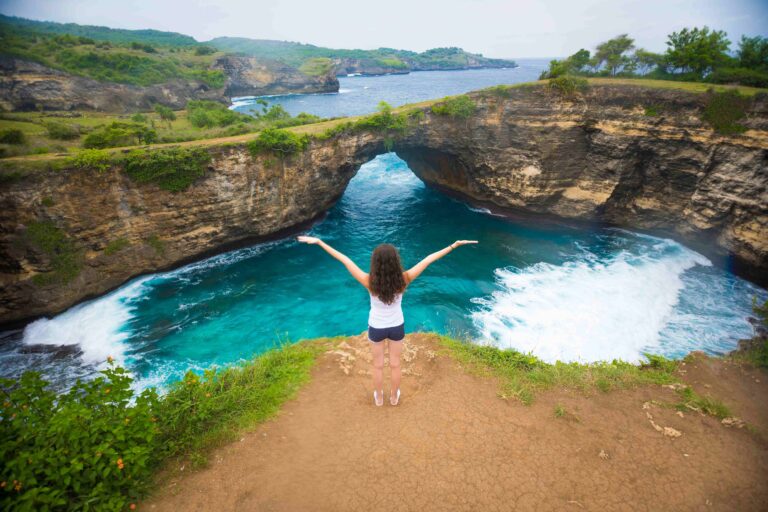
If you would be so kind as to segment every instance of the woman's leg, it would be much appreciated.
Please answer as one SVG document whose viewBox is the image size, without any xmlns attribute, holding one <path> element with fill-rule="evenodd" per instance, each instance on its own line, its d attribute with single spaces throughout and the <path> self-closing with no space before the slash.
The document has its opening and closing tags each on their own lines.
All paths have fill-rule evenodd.
<svg viewBox="0 0 768 512">
<path fill-rule="evenodd" d="M 383 400 L 383 378 L 384 356 L 384 341 L 379 342 L 370 342 L 373 359 L 373 383 L 374 389 Z"/>
<path fill-rule="evenodd" d="M 403 341 L 388 341 L 389 349 L 389 364 L 391 372 L 391 397 L 395 398 L 397 391 L 400 387 L 401 373 L 401 362 L 400 362 L 403 345 Z"/>
</svg>

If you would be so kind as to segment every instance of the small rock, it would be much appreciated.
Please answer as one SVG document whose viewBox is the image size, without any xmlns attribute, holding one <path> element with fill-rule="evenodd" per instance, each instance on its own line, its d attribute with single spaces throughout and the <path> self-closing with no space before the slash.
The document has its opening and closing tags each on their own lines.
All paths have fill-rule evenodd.
<svg viewBox="0 0 768 512">
<path fill-rule="evenodd" d="M 689 457 L 689 454 L 685 453 L 682 455 L 685 457 Z"/>
<path fill-rule="evenodd" d="M 601 449 L 600 454 L 599 452 L 599 457 L 604 460 L 608 460 L 609 459 L 609 455 L 605 451 Z"/>
<path fill-rule="evenodd" d="M 675 438 L 680 437 L 683 433 L 671 427 L 664 427 L 663 431 L 665 436 Z"/>
<path fill-rule="evenodd" d="M 677 411 L 677 413 L 676 413 L 679 417 L 684 418 L 684 415 L 682 411 Z"/>
<path fill-rule="evenodd" d="M 745 422 L 741 419 L 736 417 L 727 417 L 722 419 L 721 423 L 727 427 L 733 427 L 742 428 L 745 426 Z"/>
<path fill-rule="evenodd" d="M 704 387 L 707 388 L 711 388 L 711 385 L 709 384 L 704 384 Z"/>
</svg>

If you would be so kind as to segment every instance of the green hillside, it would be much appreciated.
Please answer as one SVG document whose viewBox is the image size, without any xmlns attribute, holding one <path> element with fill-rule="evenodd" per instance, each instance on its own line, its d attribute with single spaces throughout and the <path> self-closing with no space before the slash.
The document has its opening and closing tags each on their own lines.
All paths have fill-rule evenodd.
<svg viewBox="0 0 768 512">
<path fill-rule="evenodd" d="M 149 29 L 139 30 L 115 29 L 101 26 L 83 25 L 72 23 L 61 23 L 32 20 L 0 14 L 0 23 L 15 26 L 21 29 L 43 33 L 58 34 L 67 34 L 116 43 L 126 43 L 137 42 L 152 45 L 179 46 L 192 46 L 200 44 L 193 37 L 178 33 L 161 31 Z"/>
<path fill-rule="evenodd" d="M 421 53 L 390 48 L 380 48 L 375 50 L 345 49 L 333 49 L 307 44 L 292 42 L 231 37 L 219 37 L 205 43 L 222 50 L 278 60 L 290 65 L 299 67 L 310 59 L 358 59 L 367 61 L 369 65 L 405 69 L 435 68 L 442 69 L 452 69 L 464 67 L 474 63 L 487 67 L 511 67 L 516 64 L 510 60 L 485 58 L 480 55 L 469 53 L 457 47 L 432 49 Z"/>
<path fill-rule="evenodd" d="M 214 49 L 197 43 L 190 37 L 178 34 L 147 30 L 138 31 L 116 30 L 106 28 L 32 21 L 0 15 L 0 54 L 22 58 L 77 75 L 104 81 L 144 86 L 163 83 L 176 78 L 201 81 L 212 87 L 223 87 L 225 78 L 222 72 L 209 69 L 215 58 L 222 54 Z M 104 36 L 112 39 L 97 38 Z"/>
</svg>

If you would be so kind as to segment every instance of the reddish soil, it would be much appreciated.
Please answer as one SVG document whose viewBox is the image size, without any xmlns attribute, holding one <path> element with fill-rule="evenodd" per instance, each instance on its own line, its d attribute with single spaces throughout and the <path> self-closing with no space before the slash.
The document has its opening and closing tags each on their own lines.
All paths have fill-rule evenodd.
<svg viewBox="0 0 768 512">
<path fill-rule="evenodd" d="M 674 409 L 660 404 L 677 402 L 678 396 L 672 389 L 655 386 L 586 396 L 560 389 L 539 394 L 531 407 L 499 398 L 497 381 L 462 370 L 457 362 L 441 352 L 431 335 L 411 334 L 406 339 L 401 405 L 374 407 L 370 390 L 368 346 L 363 336 L 349 338 L 319 361 L 311 381 L 277 417 L 212 454 L 209 468 L 166 481 L 154 498 L 140 505 L 139 510 L 168 511 L 334 511 L 389 510 L 396 511 L 469 510 L 613 510 L 767 510 L 768 501 L 768 374 L 732 363 L 698 357 L 684 366 L 682 377 L 701 394 L 711 394 L 723 400 L 735 414 L 749 423 L 748 427 L 725 426 L 717 419 L 691 411 L 680 416 Z M 554 411 L 558 403 L 567 413 L 557 418 Z"/>
</svg>

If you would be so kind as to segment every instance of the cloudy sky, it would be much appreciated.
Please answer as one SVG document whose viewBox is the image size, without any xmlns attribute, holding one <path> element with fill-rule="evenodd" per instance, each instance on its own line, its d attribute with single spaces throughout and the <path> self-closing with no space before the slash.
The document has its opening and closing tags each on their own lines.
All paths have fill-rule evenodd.
<svg viewBox="0 0 768 512">
<path fill-rule="evenodd" d="M 0 0 L 0 13 L 35 19 L 135 29 L 152 28 L 189 34 L 202 41 L 219 36 L 230 36 L 297 41 L 338 48 L 361 48 L 394 47 L 419 51 L 438 46 L 458 46 L 493 57 L 547 57 L 568 55 L 582 47 L 592 49 L 596 43 L 623 32 L 635 37 L 638 46 L 662 52 L 667 34 L 686 26 L 711 26 L 726 31 L 733 42 L 743 35 L 768 35 L 768 0 L 394 0 L 371 2 L 355 0 Z"/>
</svg>

